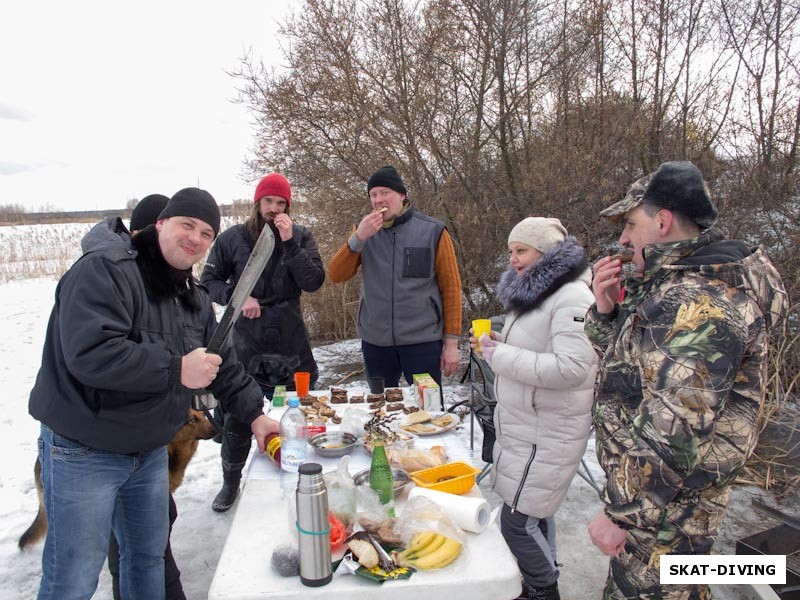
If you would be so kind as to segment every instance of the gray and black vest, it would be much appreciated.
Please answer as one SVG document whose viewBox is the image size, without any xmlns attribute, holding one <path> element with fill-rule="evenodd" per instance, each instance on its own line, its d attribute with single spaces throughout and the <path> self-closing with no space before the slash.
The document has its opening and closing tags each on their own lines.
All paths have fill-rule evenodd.
<svg viewBox="0 0 800 600">
<path fill-rule="evenodd" d="M 365 243 L 361 254 L 362 286 L 358 318 L 358 333 L 363 340 L 371 344 L 381 346 L 407 345 L 435 341 L 443 338 L 444 319 L 441 296 L 434 268 L 436 252 L 444 225 L 437 220 L 417 212 L 410 206 L 390 227 L 381 229 Z"/>
</svg>

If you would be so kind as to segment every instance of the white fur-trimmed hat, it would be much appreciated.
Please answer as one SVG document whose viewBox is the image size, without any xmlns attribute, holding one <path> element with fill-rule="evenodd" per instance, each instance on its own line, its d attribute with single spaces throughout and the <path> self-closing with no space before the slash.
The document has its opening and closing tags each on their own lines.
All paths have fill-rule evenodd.
<svg viewBox="0 0 800 600">
<path fill-rule="evenodd" d="M 513 242 L 522 243 L 535 249 L 542 253 L 546 252 L 556 245 L 564 241 L 568 233 L 566 229 L 557 218 L 535 217 L 527 217 L 517 224 L 511 231 L 508 238 L 509 245 Z"/>
</svg>

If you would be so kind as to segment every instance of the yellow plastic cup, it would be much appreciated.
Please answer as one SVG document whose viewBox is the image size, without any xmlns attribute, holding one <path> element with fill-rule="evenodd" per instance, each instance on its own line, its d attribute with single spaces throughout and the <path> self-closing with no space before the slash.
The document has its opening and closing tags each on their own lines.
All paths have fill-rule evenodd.
<svg viewBox="0 0 800 600">
<path fill-rule="evenodd" d="M 473 337 L 477 340 L 484 334 L 490 335 L 491 329 L 491 319 L 476 319 L 472 321 Z M 479 353 L 481 351 L 480 344 L 476 342 L 476 349 Z"/>
</svg>

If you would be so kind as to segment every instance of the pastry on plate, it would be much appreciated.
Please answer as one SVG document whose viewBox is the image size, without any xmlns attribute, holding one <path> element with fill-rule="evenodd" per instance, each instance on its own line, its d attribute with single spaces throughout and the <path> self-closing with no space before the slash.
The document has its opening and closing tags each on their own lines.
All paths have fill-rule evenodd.
<svg viewBox="0 0 800 600">
<path fill-rule="evenodd" d="M 435 419 L 431 419 L 431 423 L 441 428 L 445 428 L 450 426 L 454 421 L 453 415 L 449 414 L 445 414 Z"/>
<path fill-rule="evenodd" d="M 411 425 L 405 425 L 401 426 L 402 429 L 409 432 L 417 434 L 422 434 L 435 433 L 439 429 L 432 425 L 425 423 L 418 423 Z"/>
<path fill-rule="evenodd" d="M 427 411 L 423 410 L 418 410 L 418 411 L 408 415 L 407 418 L 407 422 L 409 425 L 413 425 L 426 422 L 431 421 L 431 415 Z"/>
</svg>

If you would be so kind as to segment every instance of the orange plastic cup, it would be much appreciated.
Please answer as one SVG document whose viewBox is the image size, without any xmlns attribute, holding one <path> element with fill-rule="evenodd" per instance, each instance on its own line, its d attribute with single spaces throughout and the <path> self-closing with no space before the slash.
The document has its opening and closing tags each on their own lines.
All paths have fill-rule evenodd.
<svg viewBox="0 0 800 600">
<path fill-rule="evenodd" d="M 491 319 L 476 319 L 472 321 L 473 337 L 477 340 L 484 334 L 490 335 L 491 329 Z M 480 344 L 476 342 L 476 349 L 479 353 L 481 351 Z"/>
<path fill-rule="evenodd" d="M 310 380 L 310 372 L 295 372 L 294 377 L 295 384 L 297 395 L 300 398 L 307 396 L 309 394 Z"/>
</svg>

